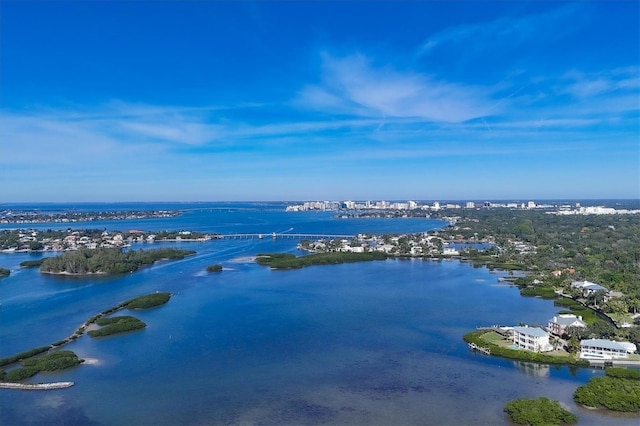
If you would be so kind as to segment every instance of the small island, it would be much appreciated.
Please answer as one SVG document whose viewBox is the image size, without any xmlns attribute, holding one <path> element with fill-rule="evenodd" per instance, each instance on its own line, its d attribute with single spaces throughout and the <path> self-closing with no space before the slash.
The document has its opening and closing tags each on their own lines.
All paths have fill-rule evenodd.
<svg viewBox="0 0 640 426">
<path fill-rule="evenodd" d="M 114 317 L 106 317 L 98 318 L 94 323 L 102 327 L 96 330 L 91 330 L 87 332 L 90 337 L 100 337 L 131 331 L 142 329 L 146 327 L 145 323 L 134 317 L 130 316 L 118 316 Z"/>
<path fill-rule="evenodd" d="M 10 275 L 10 270 L 5 268 L 0 268 L 0 278 L 6 277 Z"/>
<path fill-rule="evenodd" d="M 505 406 L 504 410 L 509 416 L 514 423 L 534 426 L 576 424 L 578 420 L 577 416 L 569 411 L 561 407 L 559 402 L 550 400 L 544 396 L 536 399 L 526 398 L 517 399 L 510 402 Z"/>
<path fill-rule="evenodd" d="M 158 292 L 151 294 L 140 296 L 123 303 L 121 306 L 130 309 L 147 309 L 161 305 L 167 303 L 171 297 L 171 293 L 165 292 Z"/>
<path fill-rule="evenodd" d="M 212 264 L 214 265 L 209 265 L 206 269 L 207 272 L 221 272 L 223 269 L 222 265 L 216 264 Z"/>
<path fill-rule="evenodd" d="M 353 252 L 327 252 L 325 253 L 316 253 L 304 256 L 296 257 L 295 255 L 287 253 L 265 253 L 256 255 L 256 262 L 261 265 L 270 266 L 271 269 L 296 269 L 308 266 L 347 263 L 380 260 L 384 260 L 388 258 L 388 254 L 381 252 L 363 252 L 359 253 Z"/>
<path fill-rule="evenodd" d="M 41 273 L 76 275 L 105 274 L 116 274 L 134 272 L 142 266 L 150 265 L 160 260 L 171 260 L 182 259 L 186 256 L 195 254 L 195 251 L 170 248 L 147 250 L 133 250 L 125 251 L 115 248 L 101 248 L 93 250 L 83 249 L 64 253 L 58 256 L 44 259 L 40 267 Z"/>
<path fill-rule="evenodd" d="M 7 372 L 0 370 L 0 381 L 13 382 L 18 382 L 31 377 L 43 371 L 55 371 L 70 368 L 78 365 L 82 362 L 74 352 L 65 350 L 53 352 L 42 356 L 32 356 L 21 360 L 21 367 Z"/>
</svg>

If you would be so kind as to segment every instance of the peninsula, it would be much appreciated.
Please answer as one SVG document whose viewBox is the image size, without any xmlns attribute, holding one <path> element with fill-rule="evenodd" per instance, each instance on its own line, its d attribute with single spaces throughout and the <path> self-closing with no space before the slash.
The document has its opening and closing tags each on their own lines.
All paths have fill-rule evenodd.
<svg viewBox="0 0 640 426">
<path fill-rule="evenodd" d="M 7 210 L 0 213 L 0 224 L 52 223 L 66 223 L 113 220 L 126 220 L 176 217 L 180 215 L 179 211 L 160 210 L 112 211 L 76 211 L 54 212 L 45 212 L 38 210 Z"/>
</svg>

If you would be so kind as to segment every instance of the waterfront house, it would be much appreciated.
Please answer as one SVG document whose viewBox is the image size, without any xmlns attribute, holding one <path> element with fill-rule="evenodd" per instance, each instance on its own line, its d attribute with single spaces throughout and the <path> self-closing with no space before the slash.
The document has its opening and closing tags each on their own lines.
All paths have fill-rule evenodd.
<svg viewBox="0 0 640 426">
<path fill-rule="evenodd" d="M 608 289 L 598 284 L 586 280 L 584 281 L 575 281 L 571 283 L 571 286 L 581 290 L 584 297 L 587 297 L 592 294 L 598 291 L 603 291 L 608 292 Z"/>
<path fill-rule="evenodd" d="M 571 314 L 562 314 L 553 317 L 548 323 L 548 330 L 553 334 L 557 336 L 562 336 L 568 327 L 587 327 L 586 323 L 583 321 L 581 316 L 576 317 L 575 315 Z"/>
<path fill-rule="evenodd" d="M 442 252 L 443 255 L 448 256 L 448 255 L 452 256 L 459 255 L 459 251 L 454 247 L 443 247 Z"/>
<path fill-rule="evenodd" d="M 530 327 L 526 326 L 520 327 L 513 327 L 513 339 L 514 345 L 521 349 L 537 352 L 545 352 L 553 350 L 553 348 L 549 341 L 549 335 L 546 331 L 539 327 Z"/>
<path fill-rule="evenodd" d="M 628 342 L 620 342 L 604 339 L 586 339 L 581 341 L 581 345 L 580 358 L 591 359 L 602 359 L 606 360 L 615 359 L 624 359 L 628 358 L 630 353 L 634 353 L 637 349 L 635 344 Z"/>
</svg>

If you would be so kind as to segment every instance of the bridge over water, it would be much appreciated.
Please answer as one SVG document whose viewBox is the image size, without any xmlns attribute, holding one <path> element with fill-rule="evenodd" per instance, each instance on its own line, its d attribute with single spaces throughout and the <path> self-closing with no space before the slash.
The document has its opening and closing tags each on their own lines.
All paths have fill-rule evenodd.
<svg viewBox="0 0 640 426">
<path fill-rule="evenodd" d="M 247 233 L 225 234 L 220 234 L 216 235 L 216 238 L 221 239 L 262 239 L 266 238 L 279 239 L 308 239 L 312 240 L 329 239 L 349 239 L 354 237 L 355 235 L 322 234 L 291 233 L 279 233 L 273 232 L 271 233 Z"/>
</svg>

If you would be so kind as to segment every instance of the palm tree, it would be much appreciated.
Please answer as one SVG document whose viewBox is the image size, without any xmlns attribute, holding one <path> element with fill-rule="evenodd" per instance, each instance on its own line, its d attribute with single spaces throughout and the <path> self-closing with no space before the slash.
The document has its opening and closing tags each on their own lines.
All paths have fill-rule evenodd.
<svg viewBox="0 0 640 426">
<path fill-rule="evenodd" d="M 589 294 L 588 299 L 596 309 L 600 308 L 605 299 L 606 293 L 607 292 L 603 290 L 599 290 Z"/>
</svg>

